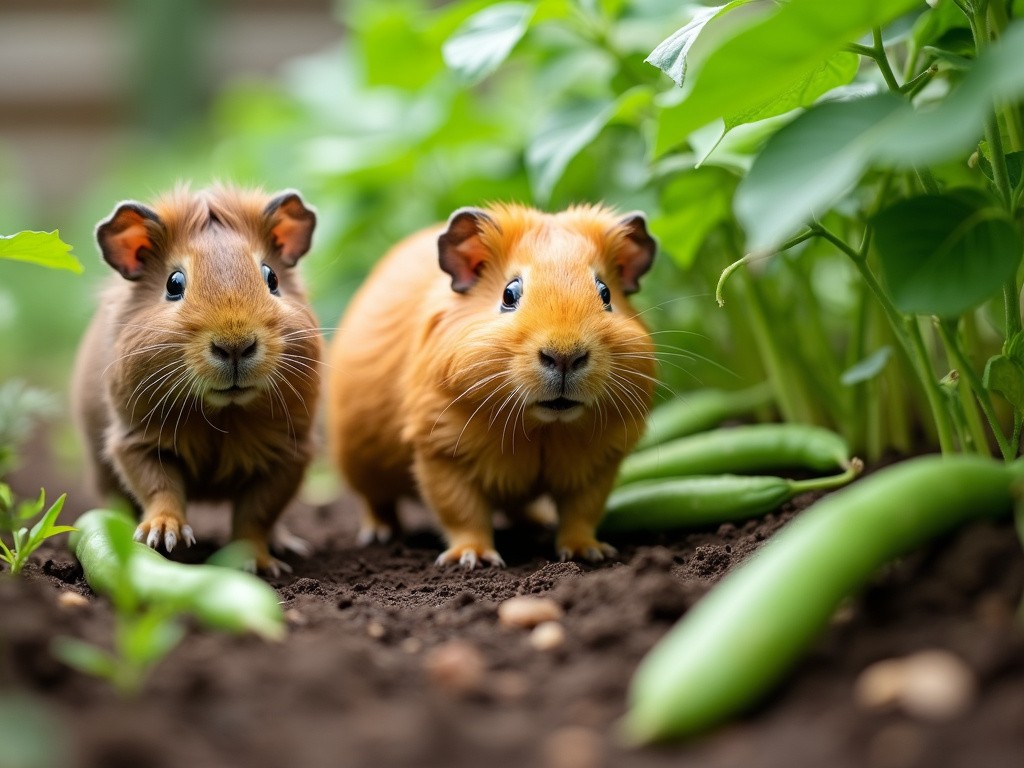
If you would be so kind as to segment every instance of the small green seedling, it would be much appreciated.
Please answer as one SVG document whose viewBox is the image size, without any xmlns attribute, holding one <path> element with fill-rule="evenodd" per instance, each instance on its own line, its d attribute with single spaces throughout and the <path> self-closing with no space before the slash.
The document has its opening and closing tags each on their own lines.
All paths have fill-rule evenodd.
<svg viewBox="0 0 1024 768">
<path fill-rule="evenodd" d="M 67 494 L 60 496 L 30 529 L 26 523 L 41 514 L 45 504 L 45 491 L 41 489 L 39 497 L 34 500 L 15 504 L 11 489 L 5 484 L 0 483 L 0 534 L 5 533 L 11 534 L 13 545 L 9 547 L 0 537 L 0 560 L 7 563 L 14 575 L 20 572 L 30 556 L 46 540 L 61 533 L 73 531 L 74 527 L 55 524 L 61 511 Z"/>
<path fill-rule="evenodd" d="M 109 542 L 109 568 L 118 574 L 109 593 L 115 609 L 114 649 L 110 651 L 71 637 L 59 637 L 54 640 L 52 650 L 57 657 L 76 670 L 109 681 L 123 696 L 132 696 L 140 692 L 152 669 L 176 647 L 184 636 L 185 629 L 178 617 L 180 612 L 171 606 L 141 601 L 125 575 L 128 571 L 133 544 L 130 532 L 115 519 L 108 519 L 101 523 L 105 540 Z"/>
</svg>

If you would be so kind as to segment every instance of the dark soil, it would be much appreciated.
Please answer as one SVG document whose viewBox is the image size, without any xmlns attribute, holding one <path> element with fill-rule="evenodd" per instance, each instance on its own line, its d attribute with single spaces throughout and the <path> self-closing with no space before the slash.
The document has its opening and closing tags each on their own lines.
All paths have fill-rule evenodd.
<svg viewBox="0 0 1024 768">
<path fill-rule="evenodd" d="M 291 631 L 280 645 L 195 630 L 156 669 L 139 698 L 122 700 L 109 685 L 63 667 L 47 649 L 53 637 L 70 634 L 109 647 L 112 625 L 111 605 L 92 595 L 62 542 L 42 550 L 21 580 L 0 579 L 0 684 L 42 704 L 68 741 L 52 740 L 56 764 L 86 768 L 400 766 L 595 768 L 602 766 L 732 766 L 832 768 L 993 767 L 1024 766 L 1024 638 L 1011 622 L 1024 585 L 1024 558 L 1011 524 L 973 525 L 885 569 L 863 593 L 843 608 L 786 682 L 747 716 L 691 743 L 630 751 L 615 742 L 615 722 L 624 712 L 628 682 L 643 654 L 724 574 L 741 562 L 798 511 L 794 506 L 743 525 L 683 534 L 614 540 L 622 559 L 600 566 L 553 562 L 551 534 L 537 530 L 501 530 L 497 543 L 509 567 L 467 573 L 433 566 L 441 541 L 421 527 L 396 544 L 359 549 L 354 545 L 355 519 L 350 499 L 316 509 L 297 505 L 286 516 L 289 529 L 312 542 L 317 552 L 306 560 L 288 557 L 295 574 L 274 581 L 286 609 Z M 866 711 L 855 702 L 853 686 L 861 670 L 874 661 L 934 648 L 952 650 L 976 675 L 980 694 L 966 713 L 944 722 L 915 718 L 896 710 Z M 565 644 L 552 650 L 535 650 L 526 630 L 500 626 L 496 610 L 501 601 L 520 594 L 547 595 L 564 609 Z M 204 559 L 224 540 L 226 512 L 200 509 L 193 517 L 200 542 L 187 559 Z M 18 492 L 75 486 L 43 459 L 13 478 Z M 57 601 L 64 592 L 83 594 L 88 602 L 74 607 Z M 73 493 L 70 518 L 85 508 L 87 495 Z"/>
</svg>

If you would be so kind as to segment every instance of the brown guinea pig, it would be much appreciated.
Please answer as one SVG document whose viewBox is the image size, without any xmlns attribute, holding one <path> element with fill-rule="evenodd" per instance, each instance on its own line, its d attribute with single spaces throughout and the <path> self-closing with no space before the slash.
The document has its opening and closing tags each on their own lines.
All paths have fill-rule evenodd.
<svg viewBox="0 0 1024 768">
<path fill-rule="evenodd" d="M 253 545 L 256 567 L 276 575 L 284 565 L 269 554 L 268 535 L 277 518 L 296 491 L 312 454 L 311 429 L 319 390 L 320 332 L 294 267 L 310 246 L 316 216 L 292 190 L 272 197 L 259 192 L 218 186 L 194 194 L 182 187 L 147 206 L 134 202 L 122 202 L 95 232 L 104 259 L 121 274 L 109 286 L 78 351 L 73 384 L 74 413 L 87 447 L 95 485 L 100 493 L 126 495 L 142 514 L 135 538 L 170 552 L 177 542 L 194 543 L 193 531 L 186 521 L 186 504 L 193 500 L 232 500 L 232 535 Z"/>
<path fill-rule="evenodd" d="M 386 540 L 397 526 L 396 500 L 417 492 L 437 515 L 448 543 L 437 564 L 504 564 L 494 547 L 491 514 L 498 507 L 515 516 L 543 496 L 552 498 L 560 515 L 556 544 L 559 557 L 599 560 L 615 551 L 594 536 L 619 464 L 641 436 L 653 393 L 655 364 L 651 337 L 627 300 L 652 262 L 656 246 L 640 213 L 620 216 L 603 207 L 576 207 L 554 215 L 515 205 L 455 211 L 447 225 L 416 233 L 395 247 L 377 266 L 352 301 L 332 342 L 327 424 L 334 462 L 365 504 L 360 541 Z"/>
</svg>

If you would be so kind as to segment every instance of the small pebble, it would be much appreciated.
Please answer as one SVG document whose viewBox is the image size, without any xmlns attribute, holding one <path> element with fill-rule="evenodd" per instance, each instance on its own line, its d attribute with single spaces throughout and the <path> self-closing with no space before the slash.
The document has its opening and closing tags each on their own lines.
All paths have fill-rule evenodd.
<svg viewBox="0 0 1024 768">
<path fill-rule="evenodd" d="M 57 599 L 57 604 L 63 608 L 74 609 L 81 608 L 89 604 L 89 600 L 81 594 L 75 592 L 65 591 L 60 593 Z"/>
<path fill-rule="evenodd" d="M 414 655 L 420 652 L 424 646 L 420 639 L 413 637 L 407 637 L 401 642 L 400 646 L 402 651 L 410 655 Z"/>
<path fill-rule="evenodd" d="M 524 596 L 518 596 L 505 601 L 498 608 L 499 621 L 503 626 L 529 629 L 545 622 L 559 620 L 563 614 L 562 608 L 554 601 L 548 598 Z"/>
<path fill-rule="evenodd" d="M 423 662 L 425 671 L 431 682 L 444 691 L 458 695 L 469 695 L 481 690 L 485 675 L 486 667 L 484 658 L 478 649 L 466 641 L 452 640 L 430 650 L 426 655 Z"/>
<path fill-rule="evenodd" d="M 604 757 L 605 747 L 603 739 L 599 732 L 590 728 L 578 726 L 566 726 L 553 731 L 543 740 L 541 748 L 544 768 L 601 768 L 605 763 Z"/>
<path fill-rule="evenodd" d="M 977 695 L 977 682 L 971 669 L 956 655 L 944 650 L 925 650 L 906 657 L 880 661 L 864 669 L 855 683 L 854 696 L 858 704 L 867 709 L 878 709 L 896 705 L 908 715 L 917 719 L 939 721 L 958 717 L 970 709 Z"/>
<path fill-rule="evenodd" d="M 309 624 L 309 618 L 295 608 L 289 608 L 284 613 L 284 620 L 290 625 L 294 627 L 303 627 Z"/>
<path fill-rule="evenodd" d="M 561 624 L 556 621 L 545 621 L 534 628 L 529 637 L 529 641 L 532 647 L 539 651 L 549 651 L 554 650 L 564 645 L 566 637 L 565 631 Z"/>
<path fill-rule="evenodd" d="M 387 632 L 383 624 L 378 621 L 370 621 L 367 625 L 366 629 L 368 636 L 374 639 L 380 639 L 384 638 Z"/>
</svg>

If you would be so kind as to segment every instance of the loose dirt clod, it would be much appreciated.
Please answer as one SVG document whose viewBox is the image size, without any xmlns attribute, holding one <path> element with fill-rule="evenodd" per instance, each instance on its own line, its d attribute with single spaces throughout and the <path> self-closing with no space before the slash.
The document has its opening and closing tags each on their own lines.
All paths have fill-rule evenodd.
<svg viewBox="0 0 1024 768">
<path fill-rule="evenodd" d="M 431 682 L 444 691 L 457 695 L 470 695 L 481 690 L 486 670 L 486 663 L 480 651 L 470 643 L 460 640 L 452 640 L 430 650 L 424 658 L 424 669 Z"/>
<path fill-rule="evenodd" d="M 288 625 L 294 627 L 305 627 L 309 622 L 308 616 L 306 616 L 296 608 L 289 608 L 284 613 L 284 618 Z"/>
<path fill-rule="evenodd" d="M 977 684 L 974 674 L 960 658 L 944 650 L 926 650 L 903 658 L 887 659 L 871 665 L 863 670 L 855 685 L 854 694 L 858 704 L 867 709 L 879 709 L 895 705 L 911 716 L 923 720 L 948 720 L 965 713 L 972 705 L 977 693 Z"/>
<path fill-rule="evenodd" d="M 545 621 L 534 628 L 529 637 L 529 641 L 532 647 L 539 651 L 549 651 L 557 649 L 564 645 L 566 635 L 564 629 L 561 624 L 556 621 Z"/>
<path fill-rule="evenodd" d="M 505 601 L 499 605 L 498 610 L 499 621 L 503 626 L 529 629 L 545 622 L 559 620 L 563 615 L 563 610 L 556 602 L 548 598 L 525 596 L 518 596 Z"/>
</svg>

